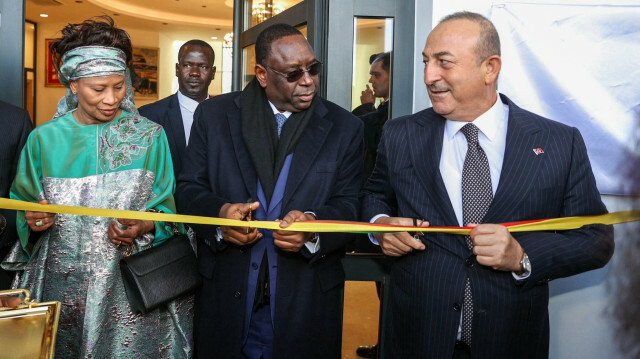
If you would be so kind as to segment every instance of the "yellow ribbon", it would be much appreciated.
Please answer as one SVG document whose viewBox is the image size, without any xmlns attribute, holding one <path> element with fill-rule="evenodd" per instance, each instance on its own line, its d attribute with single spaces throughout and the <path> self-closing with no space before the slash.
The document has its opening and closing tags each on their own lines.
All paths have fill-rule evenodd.
<svg viewBox="0 0 640 359">
<path fill-rule="evenodd" d="M 209 217 L 151 212 L 146 212 L 58 205 L 50 204 L 44 205 L 36 203 L 0 198 L 0 208 L 16 210 L 113 218 L 118 218 L 198 224 L 221 226 L 247 227 L 276 230 L 280 229 L 278 221 L 246 221 Z M 386 225 L 382 225 L 359 222 L 310 221 L 292 223 L 286 230 L 305 232 L 353 232 L 368 233 L 391 232 L 437 232 L 455 234 L 468 235 L 471 230 L 469 227 L 421 227 Z M 600 215 L 558 218 L 514 224 L 504 224 L 510 232 L 546 231 L 575 229 L 590 224 L 615 224 L 636 221 L 640 221 L 640 210 L 629 210 Z"/>
</svg>

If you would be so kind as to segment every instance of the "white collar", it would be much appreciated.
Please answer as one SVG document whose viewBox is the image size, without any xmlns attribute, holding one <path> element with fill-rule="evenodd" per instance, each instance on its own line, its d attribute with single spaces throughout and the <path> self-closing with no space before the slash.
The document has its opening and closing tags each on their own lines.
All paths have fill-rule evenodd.
<svg viewBox="0 0 640 359">
<path fill-rule="evenodd" d="M 274 115 L 280 113 L 286 117 L 288 119 L 292 113 L 293 112 L 287 111 L 281 112 L 276 108 L 274 104 L 269 101 L 268 102 L 272 109 Z"/>
<path fill-rule="evenodd" d="M 199 103 L 196 101 L 184 95 L 178 90 L 177 94 L 178 96 L 179 104 L 186 109 L 191 112 L 195 111 Z"/>
<path fill-rule="evenodd" d="M 504 106 L 498 93 L 496 92 L 497 96 L 497 100 L 491 108 L 471 122 L 477 126 L 482 133 L 492 142 L 493 142 L 498 134 L 498 129 L 502 128 L 501 124 L 505 123 L 507 119 L 505 115 Z M 447 119 L 445 126 L 445 133 L 448 138 L 452 139 L 464 125 L 465 125 L 469 122 L 455 121 Z"/>
</svg>

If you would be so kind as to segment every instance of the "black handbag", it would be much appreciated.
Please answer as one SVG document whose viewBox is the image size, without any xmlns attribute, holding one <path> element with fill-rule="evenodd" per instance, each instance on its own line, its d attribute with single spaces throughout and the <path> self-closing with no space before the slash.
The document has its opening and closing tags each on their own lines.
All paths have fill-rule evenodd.
<svg viewBox="0 0 640 359">
<path fill-rule="evenodd" d="M 120 266 L 126 294 L 133 311 L 144 314 L 172 300 L 187 294 L 198 288 L 203 283 L 198 270 L 196 256 L 191 246 L 189 238 L 183 234 L 176 234 L 161 244 L 121 259 Z"/>
</svg>

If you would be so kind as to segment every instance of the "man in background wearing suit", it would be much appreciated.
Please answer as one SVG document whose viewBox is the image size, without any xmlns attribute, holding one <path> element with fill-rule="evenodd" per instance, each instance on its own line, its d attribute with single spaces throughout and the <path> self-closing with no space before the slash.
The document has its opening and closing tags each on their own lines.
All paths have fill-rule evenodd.
<svg viewBox="0 0 640 359">
<path fill-rule="evenodd" d="M 178 79 L 179 89 L 177 93 L 151 104 L 140 107 L 139 111 L 141 115 L 163 126 L 166 133 L 172 157 L 173 166 L 176 177 L 180 172 L 185 151 L 189 141 L 194 112 L 199 103 L 209 98 L 208 89 L 211 82 L 215 78 L 216 67 L 214 66 L 215 54 L 211 46 L 202 40 L 189 40 L 180 47 L 175 70 Z"/>
<path fill-rule="evenodd" d="M 22 149 L 33 126 L 28 112 L 23 109 L 4 102 L 0 101 L 0 124 L 3 134 L 0 138 L 0 197 L 9 198 L 9 190 L 15 176 L 17 164 Z M 0 209 L 0 216 L 4 217 L 5 221 L 5 225 L 0 230 L 0 261 L 6 256 L 11 247 L 18 239 L 16 230 L 15 215 L 15 211 Z M 9 289 L 14 276 L 16 272 L 0 270 L 0 290 L 5 289 Z"/>
<path fill-rule="evenodd" d="M 382 133 L 382 129 L 389 117 L 390 87 L 390 72 L 391 52 L 384 52 L 376 56 L 371 65 L 370 72 L 371 77 L 369 81 L 372 85 L 376 97 L 381 97 L 383 101 L 375 110 L 358 116 L 364 122 L 364 147 L 365 145 L 364 163 L 365 179 L 370 175 L 375 164 L 377 149 L 378 144 Z"/>
<path fill-rule="evenodd" d="M 317 60 L 309 43 L 296 28 L 284 24 L 276 24 L 261 31 L 256 42 L 255 78 L 241 91 L 218 96 L 201 104 L 195 114 L 191 141 L 176 192 L 179 213 L 234 219 L 280 220 L 280 230 L 259 230 L 254 228 L 193 225 L 199 243 L 198 260 L 204 286 L 196 296 L 194 327 L 196 356 L 203 358 L 339 358 L 341 353 L 342 321 L 341 303 L 345 277 L 340 258 L 344 255 L 347 238 L 344 234 L 331 233 L 313 234 L 285 230 L 292 222 L 320 220 L 356 220 L 359 208 L 358 195 L 362 180 L 362 123 L 347 111 L 317 96 L 322 63 Z"/>
<path fill-rule="evenodd" d="M 361 105 L 355 108 L 352 112 L 355 116 L 360 116 L 380 110 L 381 106 L 386 105 L 388 110 L 388 102 L 390 91 L 389 83 L 390 77 L 390 52 L 384 52 L 371 55 L 369 60 L 370 66 L 370 76 L 369 83 L 372 84 L 373 90 L 367 85 L 365 90 L 361 94 Z M 375 105 L 375 101 L 378 96 L 383 99 L 382 103 L 376 109 Z"/>
<path fill-rule="evenodd" d="M 470 237 L 440 233 L 387 233 L 374 235 L 384 253 L 397 258 L 391 270 L 391 296 L 385 343 L 391 358 L 548 358 L 549 332 L 548 305 L 549 296 L 548 281 L 604 266 L 612 255 L 614 247 L 612 226 L 588 225 L 576 230 L 521 233 L 511 233 L 500 223 L 558 217 L 604 214 L 606 210 L 599 195 L 581 135 L 577 129 L 543 118 L 518 107 L 504 95 L 497 93 L 497 81 L 501 65 L 499 37 L 492 23 L 480 14 L 464 12 L 446 16 L 429 34 L 423 53 L 425 83 L 433 107 L 412 115 L 388 121 L 380 143 L 376 166 L 363 191 L 362 216 L 376 223 L 427 226 L 472 226 Z"/>
</svg>

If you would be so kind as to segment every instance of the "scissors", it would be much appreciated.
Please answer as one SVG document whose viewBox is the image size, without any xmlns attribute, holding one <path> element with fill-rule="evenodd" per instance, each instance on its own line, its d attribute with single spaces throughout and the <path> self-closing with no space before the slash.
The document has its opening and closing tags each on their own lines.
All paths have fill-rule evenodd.
<svg viewBox="0 0 640 359">
<path fill-rule="evenodd" d="M 420 241 L 420 236 L 421 236 L 425 235 L 422 233 L 424 232 L 418 231 L 416 232 L 415 232 L 414 236 L 413 236 L 415 240 Z M 415 218 L 413 218 L 413 225 L 414 227 L 418 227 L 417 219 Z M 420 224 L 422 224 L 425 220 L 423 219 Z"/>
</svg>

